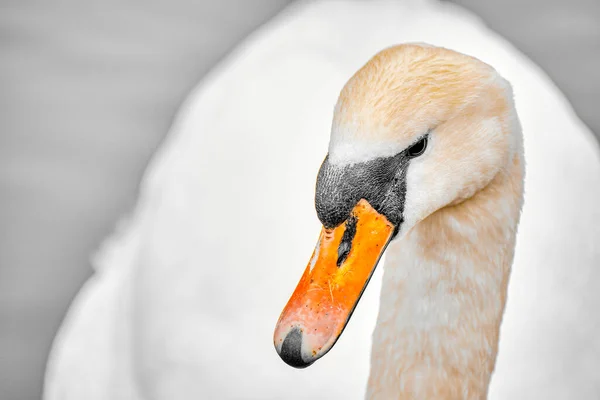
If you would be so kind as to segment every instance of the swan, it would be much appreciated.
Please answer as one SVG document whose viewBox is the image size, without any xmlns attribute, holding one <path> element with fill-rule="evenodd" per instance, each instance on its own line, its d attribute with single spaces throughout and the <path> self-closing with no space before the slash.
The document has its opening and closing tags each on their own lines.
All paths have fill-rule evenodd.
<svg viewBox="0 0 600 400">
<path fill-rule="evenodd" d="M 274 336 L 274 344 L 283 361 L 297 368 L 306 368 L 330 350 L 344 328 L 379 259 L 390 243 L 381 292 L 380 310 L 374 334 L 367 398 L 485 399 L 496 355 L 498 339 L 523 198 L 524 161 L 521 130 L 513 103 L 511 86 L 492 68 L 472 58 L 445 49 L 420 45 L 402 45 L 381 51 L 351 78 L 341 93 L 336 106 L 328 154 L 318 174 L 315 203 L 318 217 L 324 225 L 314 254 L 279 321 Z"/>
<path fill-rule="evenodd" d="M 476 17 L 456 6 L 431 0 L 362 2 L 348 1 L 303 2 L 294 4 L 250 37 L 202 81 L 183 105 L 165 143 L 155 156 L 145 176 L 137 206 L 95 257 L 96 271 L 77 296 L 55 340 L 46 371 L 44 399 L 190 399 L 194 398 L 329 399 L 385 396 L 392 387 L 417 385 L 421 376 L 405 381 L 395 374 L 419 357 L 399 357 L 405 349 L 419 349 L 419 345 L 388 334 L 411 326 L 390 326 L 389 320 L 412 311 L 389 301 L 403 297 L 419 298 L 419 285 L 400 292 L 396 289 L 405 274 L 414 266 L 418 230 L 398 232 L 383 256 L 382 267 L 375 271 L 347 327 L 330 354 L 302 371 L 286 366 L 273 348 L 273 328 L 300 277 L 322 224 L 315 214 L 315 178 L 328 151 L 353 162 L 364 162 L 375 156 L 393 156 L 426 137 L 401 135 L 393 144 L 373 138 L 357 149 L 327 135 L 340 89 L 375 53 L 396 43 L 425 42 L 437 47 L 413 45 L 417 50 L 468 54 L 491 66 L 512 85 L 522 132 L 526 171 L 523 206 L 516 239 L 512 237 L 520 202 L 518 185 L 505 214 L 509 235 L 502 265 L 509 266 L 512 239 L 516 242 L 494 368 L 493 362 L 506 267 L 491 290 L 475 294 L 481 299 L 493 298 L 495 314 L 490 317 L 490 353 L 481 356 L 485 363 L 472 386 L 482 398 L 493 367 L 488 393 L 490 399 L 596 399 L 600 390 L 600 319 L 597 312 L 600 250 L 596 244 L 600 236 L 600 156 L 592 135 L 573 112 L 567 100 L 538 67 L 487 28 Z M 423 156 L 415 158 L 415 164 L 434 154 L 441 136 L 433 128 Z M 518 126 L 513 125 L 510 136 L 516 141 L 496 154 L 521 155 Z M 412 207 L 411 226 L 431 211 Z M 371 204 L 362 202 L 356 212 L 372 217 L 376 213 Z M 372 343 L 392 345 L 388 353 L 370 352 Z M 458 349 L 481 345 L 469 337 Z M 449 319 L 456 310 L 448 304 L 446 315 L 426 313 Z M 412 134 L 427 135 L 425 124 Z M 433 231 L 425 239 L 442 240 Z M 424 317 L 421 328 L 436 321 Z M 469 123 L 462 120 L 464 132 L 471 132 Z M 365 233 L 359 223 L 355 235 Z M 431 340 L 431 347 L 445 344 Z"/>
</svg>

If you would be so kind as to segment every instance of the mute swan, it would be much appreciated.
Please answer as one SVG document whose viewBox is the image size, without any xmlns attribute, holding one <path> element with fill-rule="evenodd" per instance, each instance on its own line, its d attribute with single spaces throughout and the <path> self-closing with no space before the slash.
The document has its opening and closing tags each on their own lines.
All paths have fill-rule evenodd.
<svg viewBox="0 0 600 400">
<path fill-rule="evenodd" d="M 158 152 L 144 180 L 137 209 L 96 259 L 97 271 L 81 291 L 55 340 L 46 375 L 45 398 L 49 400 L 233 398 L 344 399 L 364 397 L 370 367 L 369 354 L 382 284 L 381 268 L 375 273 L 347 329 L 330 354 L 301 372 L 283 364 L 272 347 L 272 328 L 304 268 L 320 224 L 314 213 L 314 180 L 328 148 L 328 128 L 339 91 L 351 75 L 379 50 L 401 42 L 427 42 L 476 57 L 491 65 L 512 84 L 522 126 L 527 167 L 524 204 L 502 326 L 497 361 L 488 392 L 491 399 L 596 399 L 600 390 L 600 320 L 597 311 L 600 251 L 595 244 L 600 236 L 600 158 L 591 134 L 573 113 L 563 96 L 537 67 L 486 28 L 476 18 L 458 7 L 433 1 L 392 1 L 370 2 L 340 1 L 297 3 L 252 36 L 194 91 L 182 108 L 164 147 Z M 403 253 L 392 244 L 383 265 L 386 272 L 384 291 L 393 285 L 389 266 L 399 262 Z M 379 329 L 374 340 L 384 340 Z"/>
<path fill-rule="evenodd" d="M 523 198 L 524 166 L 521 129 L 513 104 L 511 86 L 488 66 L 472 58 L 445 49 L 420 45 L 402 45 L 381 51 L 347 82 L 336 105 L 328 155 L 318 173 L 316 203 L 317 214 L 324 226 L 312 258 L 279 321 L 273 342 L 283 360 L 294 367 L 307 367 L 330 350 L 344 328 L 381 255 L 392 239 L 383 279 L 379 315 L 374 335 L 367 397 L 375 399 L 415 398 L 422 399 L 484 399 L 496 357 L 498 339 Z"/>
</svg>

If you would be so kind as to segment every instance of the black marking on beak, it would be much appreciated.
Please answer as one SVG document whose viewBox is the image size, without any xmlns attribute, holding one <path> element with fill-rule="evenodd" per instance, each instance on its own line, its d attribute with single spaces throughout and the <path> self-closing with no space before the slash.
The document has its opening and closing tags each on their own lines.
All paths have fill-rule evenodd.
<svg viewBox="0 0 600 400">
<path fill-rule="evenodd" d="M 352 246 L 352 242 L 356 234 L 356 230 L 357 218 L 353 213 L 347 220 L 345 230 L 338 248 L 338 253 L 337 266 L 340 267 L 344 262 L 347 258 L 350 252 Z"/>
<path fill-rule="evenodd" d="M 290 366 L 297 368 L 305 368 L 311 365 L 314 361 L 307 362 L 302 359 L 302 333 L 299 327 L 294 327 L 286 336 L 282 344 L 281 350 L 279 354 L 283 361 Z"/>
<path fill-rule="evenodd" d="M 406 194 L 406 175 L 410 160 L 405 150 L 392 157 L 380 158 L 348 165 L 334 165 L 329 162 L 329 156 L 326 157 L 319 171 L 316 186 L 315 204 L 318 217 L 326 228 L 335 228 L 350 218 L 351 211 L 361 198 L 367 200 L 375 210 L 386 217 L 395 227 L 395 235 L 403 220 L 404 205 Z M 347 256 L 351 246 L 351 240 L 346 243 L 343 239 L 338 251 L 338 266 Z"/>
</svg>

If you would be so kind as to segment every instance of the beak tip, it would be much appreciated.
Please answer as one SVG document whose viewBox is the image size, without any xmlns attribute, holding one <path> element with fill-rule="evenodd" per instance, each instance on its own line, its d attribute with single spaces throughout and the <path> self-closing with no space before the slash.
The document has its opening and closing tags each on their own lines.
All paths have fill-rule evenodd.
<svg viewBox="0 0 600 400">
<path fill-rule="evenodd" d="M 315 358 L 307 361 L 302 357 L 302 341 L 303 337 L 302 332 L 299 327 L 295 327 L 290 330 L 283 341 L 281 347 L 277 348 L 279 356 L 287 364 L 295 368 L 302 369 L 314 364 Z"/>
</svg>

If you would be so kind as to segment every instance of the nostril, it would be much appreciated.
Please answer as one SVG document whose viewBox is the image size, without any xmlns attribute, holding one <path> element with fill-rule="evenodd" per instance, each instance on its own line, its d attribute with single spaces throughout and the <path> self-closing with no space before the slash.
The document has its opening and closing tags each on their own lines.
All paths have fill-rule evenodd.
<svg viewBox="0 0 600 400">
<path fill-rule="evenodd" d="M 305 368 L 312 364 L 315 361 L 304 361 L 302 357 L 302 333 L 299 327 L 294 327 L 287 335 L 282 343 L 281 350 L 279 354 L 283 361 L 289 365 L 296 368 Z"/>
<path fill-rule="evenodd" d="M 353 213 L 348 219 L 346 223 L 344 232 L 340 243 L 338 249 L 338 253 L 337 266 L 340 267 L 344 263 L 347 258 L 349 254 L 351 249 L 352 243 L 356 234 L 357 217 Z"/>
<path fill-rule="evenodd" d="M 339 267 L 343 264 L 350 252 L 351 247 L 351 243 L 347 241 L 342 241 L 339 246 L 338 249 L 338 258 L 336 264 Z"/>
</svg>

